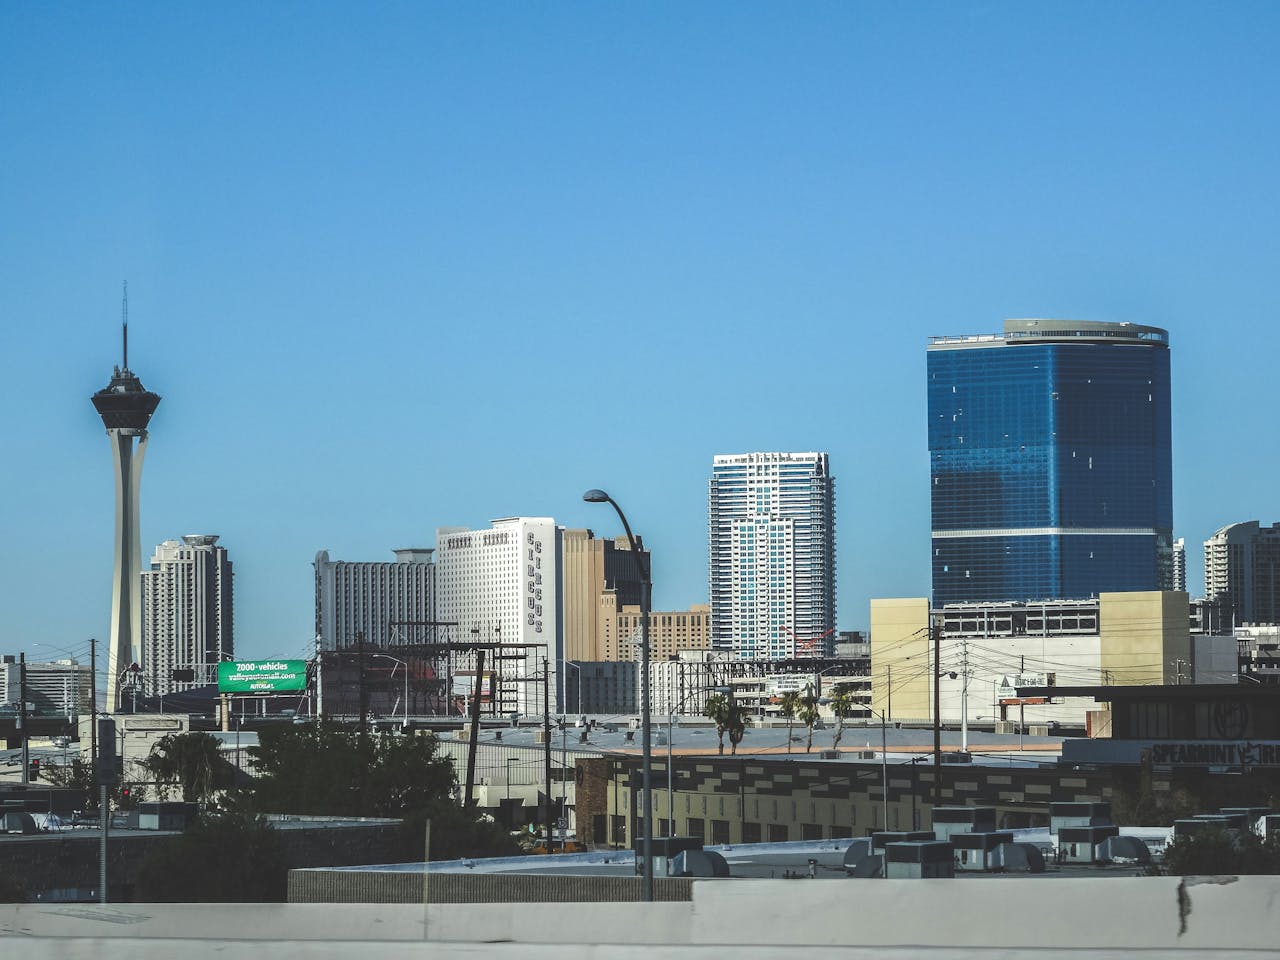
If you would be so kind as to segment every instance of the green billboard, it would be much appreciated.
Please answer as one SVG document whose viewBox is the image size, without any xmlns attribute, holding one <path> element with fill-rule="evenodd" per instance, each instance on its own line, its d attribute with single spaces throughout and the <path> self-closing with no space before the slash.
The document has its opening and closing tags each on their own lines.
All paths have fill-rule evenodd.
<svg viewBox="0 0 1280 960">
<path fill-rule="evenodd" d="M 226 662 L 218 664 L 218 690 L 223 693 L 264 694 L 306 690 L 306 660 L 267 660 L 263 661 Z"/>
</svg>

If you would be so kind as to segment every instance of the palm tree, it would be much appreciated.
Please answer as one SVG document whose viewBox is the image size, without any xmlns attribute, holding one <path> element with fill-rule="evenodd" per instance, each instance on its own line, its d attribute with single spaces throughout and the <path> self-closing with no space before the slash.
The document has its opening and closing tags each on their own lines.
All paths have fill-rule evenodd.
<svg viewBox="0 0 1280 960">
<path fill-rule="evenodd" d="M 730 742 L 730 752 L 733 756 L 737 756 L 737 745 L 741 744 L 742 737 L 746 736 L 746 717 L 742 716 L 742 709 L 735 703 L 732 708 L 732 714 L 728 728 L 728 742 Z"/>
<path fill-rule="evenodd" d="M 808 728 L 808 734 L 806 748 L 806 753 L 811 752 L 814 728 L 819 718 L 818 702 L 812 691 L 812 687 L 808 687 L 803 695 L 798 697 L 797 703 L 796 718 Z"/>
<path fill-rule="evenodd" d="M 719 753 L 722 757 L 724 750 L 724 734 L 730 727 L 733 711 L 728 697 L 722 694 L 714 694 L 708 698 L 704 708 L 704 715 L 710 719 L 715 724 L 719 742 Z"/>
<path fill-rule="evenodd" d="M 800 695 L 798 691 L 788 691 L 782 695 L 779 711 L 779 715 L 787 719 L 787 753 L 791 751 L 791 741 L 792 723 L 798 716 L 800 705 Z"/>
<path fill-rule="evenodd" d="M 215 737 L 203 731 L 166 735 L 154 744 L 148 757 L 139 762 L 159 783 L 178 785 L 181 789 L 183 800 L 188 802 L 207 801 L 219 790 L 232 784 L 231 767 L 221 755 L 221 742 Z"/>
<path fill-rule="evenodd" d="M 835 732 L 833 736 L 832 749 L 838 749 L 843 733 L 845 717 L 854 704 L 853 695 L 847 690 L 838 687 L 832 699 L 832 705 L 836 720 Z"/>
</svg>

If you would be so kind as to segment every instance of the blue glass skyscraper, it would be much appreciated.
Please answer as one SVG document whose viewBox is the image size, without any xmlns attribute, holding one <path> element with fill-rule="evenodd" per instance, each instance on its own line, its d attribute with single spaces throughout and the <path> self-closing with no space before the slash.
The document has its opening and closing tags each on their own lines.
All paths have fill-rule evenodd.
<svg viewBox="0 0 1280 960">
<path fill-rule="evenodd" d="M 927 352 L 932 524 L 933 603 L 1087 598 L 1103 592 L 1166 589 L 1171 578 L 1172 522 L 1169 352 L 1167 331 L 1136 324 L 1046 320 L 1007 320 L 1003 335 L 933 338 Z"/>
</svg>

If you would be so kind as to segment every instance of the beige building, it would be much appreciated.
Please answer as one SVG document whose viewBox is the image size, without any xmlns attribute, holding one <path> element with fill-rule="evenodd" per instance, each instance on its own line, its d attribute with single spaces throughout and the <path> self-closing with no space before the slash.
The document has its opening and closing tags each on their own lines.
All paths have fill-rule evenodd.
<svg viewBox="0 0 1280 960">
<path fill-rule="evenodd" d="M 694 604 L 686 611 L 651 611 L 649 633 L 651 661 L 673 659 L 682 650 L 702 650 L 710 648 L 710 607 L 706 604 Z M 641 632 L 641 611 L 638 605 L 625 605 L 617 616 L 613 644 L 613 655 L 605 659 L 632 659 L 638 657 L 638 642 Z"/>
<path fill-rule="evenodd" d="M 641 580 L 627 538 L 599 539 L 588 529 L 565 529 L 562 536 L 562 579 L 563 587 L 562 618 L 564 642 L 564 658 L 570 661 L 598 661 L 623 659 L 609 653 L 610 646 L 616 648 L 616 624 L 612 622 L 619 604 L 639 604 Z M 649 558 L 640 539 L 644 563 L 649 564 Z"/>
<path fill-rule="evenodd" d="M 951 604 L 931 611 L 925 598 L 871 600 L 872 708 L 900 721 L 932 722 L 933 677 L 938 674 L 940 715 L 944 723 L 959 723 L 963 712 L 971 723 L 1019 722 L 1031 725 L 1083 727 L 1087 713 L 1097 705 L 1088 698 L 1017 698 L 1017 687 L 1169 684 L 1193 682 L 1194 670 L 1187 594 L 1176 590 L 1102 594 L 1097 599 L 1010 603 Z M 935 668 L 931 629 L 939 633 L 939 657 Z"/>
</svg>

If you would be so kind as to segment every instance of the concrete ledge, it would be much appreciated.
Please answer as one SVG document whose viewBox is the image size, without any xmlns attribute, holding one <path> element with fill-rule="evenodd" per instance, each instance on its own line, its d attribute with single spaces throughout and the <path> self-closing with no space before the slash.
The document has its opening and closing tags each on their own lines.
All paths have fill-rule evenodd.
<svg viewBox="0 0 1280 960">
<path fill-rule="evenodd" d="M 1098 949 L 1277 949 L 1276 926 L 1280 921 L 1280 876 L 1197 878 L 1120 877 L 1068 879 L 1007 876 L 969 880 L 874 880 L 815 883 L 764 880 L 745 883 L 705 881 L 695 885 L 690 940 L 702 944 L 788 943 L 798 945 L 835 945 L 856 942 L 863 945 L 1037 949 L 1047 946 Z M 796 915 L 796 887 L 803 888 L 803 915 Z"/>
<path fill-rule="evenodd" d="M 395 957 L 400 947 L 421 951 L 424 938 L 433 941 L 432 956 L 501 955 L 514 947 L 524 956 L 579 958 L 647 958 L 721 954 L 731 946 L 735 957 L 772 957 L 796 947 L 822 946 L 824 956 L 855 958 L 929 954 L 930 958 L 1078 956 L 1087 949 L 1092 960 L 1142 951 L 1192 950 L 1196 956 L 1276 955 L 1276 926 L 1280 909 L 1280 877 L 1054 879 L 1010 876 L 983 880 L 739 881 L 695 881 L 692 903 L 520 903 L 410 905 L 366 904 L 231 904 L 90 906 L 0 905 L 0 956 L 146 960 L 150 957 L 203 956 L 249 942 L 268 944 L 281 958 L 331 956 L 336 942 L 379 943 L 378 956 Z"/>
</svg>

